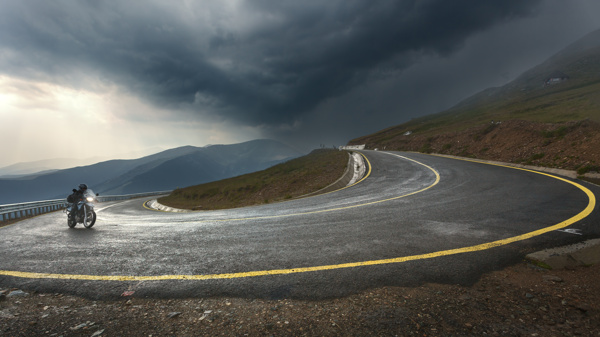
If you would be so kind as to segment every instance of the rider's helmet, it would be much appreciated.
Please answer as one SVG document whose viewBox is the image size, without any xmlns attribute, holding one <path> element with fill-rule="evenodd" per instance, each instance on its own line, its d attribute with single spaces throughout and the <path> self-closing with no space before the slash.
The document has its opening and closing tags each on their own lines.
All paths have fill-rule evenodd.
<svg viewBox="0 0 600 337">
<path fill-rule="evenodd" d="M 80 190 L 87 190 L 87 188 L 88 188 L 86 184 L 80 184 L 79 187 Z"/>
</svg>

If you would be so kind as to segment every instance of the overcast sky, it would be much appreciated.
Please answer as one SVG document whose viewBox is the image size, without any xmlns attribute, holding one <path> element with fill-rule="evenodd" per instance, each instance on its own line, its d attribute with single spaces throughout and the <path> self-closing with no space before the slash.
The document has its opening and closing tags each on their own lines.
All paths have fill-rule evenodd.
<svg viewBox="0 0 600 337">
<path fill-rule="evenodd" d="M 132 151 L 160 147 L 165 149 L 185 145 L 229 144 L 260 138 L 274 138 L 305 151 L 324 145 L 343 145 L 349 140 L 427 114 L 438 112 L 487 87 L 502 85 L 593 30 L 599 29 L 600 1 L 594 0 L 482 0 L 310 1 L 259 0 L 253 1 L 222 0 L 208 1 L 48 1 L 0 0 L 0 167 L 18 162 L 61 157 L 117 156 Z"/>
</svg>

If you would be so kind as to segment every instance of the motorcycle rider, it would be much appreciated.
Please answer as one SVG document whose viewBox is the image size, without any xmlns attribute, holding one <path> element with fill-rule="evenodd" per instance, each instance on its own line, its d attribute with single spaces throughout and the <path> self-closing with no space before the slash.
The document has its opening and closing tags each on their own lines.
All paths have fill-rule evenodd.
<svg viewBox="0 0 600 337">
<path fill-rule="evenodd" d="M 73 189 L 73 193 L 67 197 L 67 202 L 72 203 L 72 206 L 70 216 L 74 218 L 76 217 L 76 212 L 80 210 L 77 209 L 77 204 L 79 200 L 83 199 L 83 196 L 85 192 L 88 188 L 86 184 L 81 184 L 78 186 L 79 190 Z"/>
</svg>

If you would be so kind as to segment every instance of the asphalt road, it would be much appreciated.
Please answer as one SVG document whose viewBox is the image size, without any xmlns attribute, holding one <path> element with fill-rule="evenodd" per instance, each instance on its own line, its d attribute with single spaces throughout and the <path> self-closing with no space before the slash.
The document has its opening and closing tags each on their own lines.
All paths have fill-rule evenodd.
<svg viewBox="0 0 600 337">
<path fill-rule="evenodd" d="M 422 154 L 363 151 L 371 166 L 369 176 L 356 185 L 325 195 L 273 204 L 220 211 L 206 211 L 183 214 L 166 213 L 145 209 L 142 199 L 99 204 L 97 208 L 98 219 L 93 229 L 67 227 L 65 214 L 58 212 L 35 217 L 0 229 L 0 288 L 14 287 L 43 292 L 63 292 L 94 298 L 116 298 L 125 291 L 134 291 L 138 297 L 192 297 L 225 296 L 316 299 L 347 295 L 365 289 L 384 286 L 413 286 L 428 282 L 472 284 L 484 273 L 518 262 L 528 253 L 541 249 L 600 237 L 600 216 L 595 195 L 600 195 L 599 186 L 529 171 Z"/>
</svg>

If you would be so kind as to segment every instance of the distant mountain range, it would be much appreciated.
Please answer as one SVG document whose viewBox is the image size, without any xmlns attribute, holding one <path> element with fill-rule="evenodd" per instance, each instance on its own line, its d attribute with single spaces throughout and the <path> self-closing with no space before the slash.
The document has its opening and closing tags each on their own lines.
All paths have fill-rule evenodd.
<svg viewBox="0 0 600 337">
<path fill-rule="evenodd" d="M 0 179 L 15 178 L 36 174 L 38 175 L 45 174 L 62 169 L 72 168 L 72 167 L 92 165 L 93 164 L 118 158 L 121 159 L 132 159 L 139 158 L 166 150 L 163 148 L 155 147 L 137 151 L 124 153 L 112 158 L 96 156 L 88 158 L 59 158 L 40 160 L 29 162 L 23 162 L 14 164 L 4 167 L 0 167 Z"/>
<path fill-rule="evenodd" d="M 110 160 L 91 165 L 55 170 L 47 168 L 51 171 L 39 172 L 14 178 L 0 178 L 0 204 L 4 204 L 53 199 L 64 198 L 81 183 L 85 183 L 97 193 L 104 195 L 114 195 L 166 190 L 196 185 L 265 169 L 276 164 L 301 156 L 304 154 L 279 142 L 271 140 L 256 140 L 243 143 L 228 145 L 214 145 L 203 147 L 186 146 L 168 150 L 138 159 L 124 160 Z"/>
</svg>

